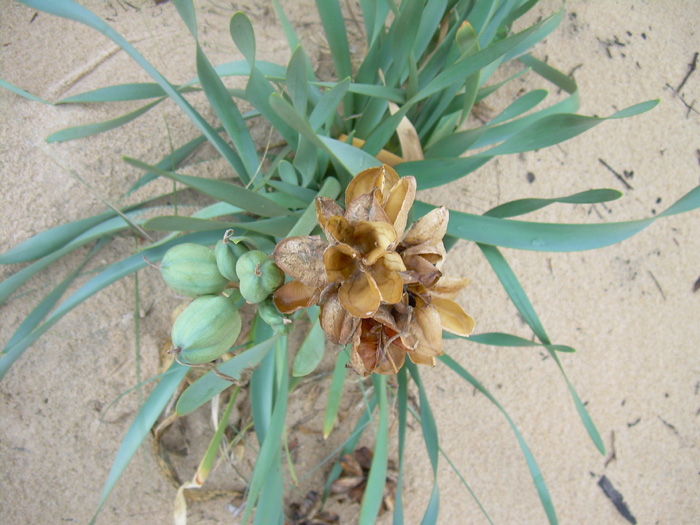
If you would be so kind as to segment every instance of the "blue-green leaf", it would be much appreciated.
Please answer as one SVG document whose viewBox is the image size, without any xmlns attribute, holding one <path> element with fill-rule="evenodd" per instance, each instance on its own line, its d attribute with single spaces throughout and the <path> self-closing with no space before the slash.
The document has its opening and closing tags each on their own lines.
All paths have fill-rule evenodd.
<svg viewBox="0 0 700 525">
<path fill-rule="evenodd" d="M 126 162 L 141 169 L 152 172 L 184 184 L 196 190 L 255 214 L 265 217 L 270 217 L 290 215 L 290 211 L 260 194 L 254 192 L 243 187 L 222 181 L 179 174 L 173 172 L 160 169 L 129 157 L 123 157 Z"/>
<path fill-rule="evenodd" d="M 533 198 L 519 199 L 502 204 L 487 211 L 484 215 L 492 217 L 505 218 L 527 214 L 547 206 L 554 203 L 587 204 L 607 202 L 619 199 L 623 194 L 617 190 L 607 189 L 595 189 L 577 193 L 564 197 L 547 199 L 545 198 Z"/>
<path fill-rule="evenodd" d="M 220 378 L 212 371 L 211 371 L 198 379 L 184 391 L 178 400 L 175 411 L 180 415 L 188 414 L 210 400 L 217 394 L 231 386 L 230 382 Z M 274 336 L 242 352 L 227 361 L 217 366 L 218 371 L 240 381 L 243 371 L 256 367 L 274 346 L 279 336 Z"/>
<path fill-rule="evenodd" d="M 456 237 L 476 242 L 512 248 L 537 251 L 583 251 L 611 245 L 631 237 L 661 218 L 693 210 L 700 207 L 700 186 L 693 189 L 665 211 L 651 218 L 623 222 L 594 224 L 561 224 L 528 222 L 475 215 L 462 212 L 450 211 L 450 221 L 447 232 Z M 417 217 L 421 217 L 435 207 L 421 202 L 415 202 L 414 209 Z"/>
<path fill-rule="evenodd" d="M 180 383 L 188 372 L 188 368 L 173 362 L 168 371 L 164 374 L 143 405 L 126 433 L 105 483 L 97 509 L 91 521 L 94 522 L 96 517 L 121 475 L 141 444 L 148 434 Z"/>
<path fill-rule="evenodd" d="M 320 363 L 322 359 L 325 348 L 325 336 L 320 324 L 318 307 L 314 307 L 306 310 L 312 322 L 312 327 L 298 350 L 293 362 L 292 373 L 292 377 L 303 377 L 313 372 Z"/>
<path fill-rule="evenodd" d="M 388 414 L 386 384 L 386 376 L 372 374 L 372 380 L 378 396 L 379 418 L 373 459 L 368 477 L 358 523 L 365 524 L 375 523 L 378 514 L 383 501 L 383 497 L 386 480 L 388 449 Z"/>
<path fill-rule="evenodd" d="M 518 442 L 525 457 L 532 478 L 545 511 L 547 515 L 549 523 L 553 525 L 558 523 L 555 510 L 547 487 L 541 472 L 524 439 L 508 414 L 488 390 L 480 383 L 465 369 L 450 357 L 446 355 L 442 355 L 437 358 L 445 364 L 456 373 L 484 395 L 503 413 L 516 436 Z"/>
<path fill-rule="evenodd" d="M 12 92 L 29 100 L 49 105 L 53 105 L 51 103 L 22 89 L 0 78 L 0 87 L 4 88 Z"/>
<path fill-rule="evenodd" d="M 346 366 L 349 361 L 349 353 L 346 349 L 338 353 L 329 391 L 328 393 L 323 428 L 323 436 L 325 440 L 328 437 L 333 429 L 342 395 L 342 391 L 347 373 L 347 368 Z"/>
</svg>

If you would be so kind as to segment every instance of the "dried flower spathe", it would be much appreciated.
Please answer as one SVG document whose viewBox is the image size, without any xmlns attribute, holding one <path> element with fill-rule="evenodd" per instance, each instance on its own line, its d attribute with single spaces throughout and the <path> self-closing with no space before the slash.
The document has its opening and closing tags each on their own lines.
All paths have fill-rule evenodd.
<svg viewBox="0 0 700 525">
<path fill-rule="evenodd" d="M 307 236 L 284 239 L 275 247 L 274 258 L 277 265 L 294 279 L 275 291 L 274 302 L 281 312 L 288 313 L 316 304 L 321 304 L 321 324 L 328 339 L 335 344 L 352 343 L 350 365 L 359 375 L 366 376 L 372 373 L 394 374 L 403 366 L 406 354 L 415 363 L 435 365 L 435 357 L 442 354 L 442 330 L 465 336 L 471 333 L 474 322 L 453 299 L 469 280 L 444 277 L 440 270 L 446 253 L 442 242 L 449 218 L 448 211 L 442 207 L 432 211 L 406 230 L 409 213 L 415 199 L 416 180 L 409 176 L 400 178 L 391 167 L 385 165 L 363 171 L 353 179 L 346 190 L 345 210 L 330 198 L 316 198 L 317 219 L 328 241 L 318 236 Z"/>
</svg>

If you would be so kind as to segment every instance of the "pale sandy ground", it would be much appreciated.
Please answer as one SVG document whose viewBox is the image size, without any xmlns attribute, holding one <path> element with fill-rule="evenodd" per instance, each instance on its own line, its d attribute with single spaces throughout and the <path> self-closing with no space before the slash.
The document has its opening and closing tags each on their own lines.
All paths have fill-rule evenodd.
<svg viewBox="0 0 700 525">
<path fill-rule="evenodd" d="M 603 473 L 621 493 L 639 524 L 697 523 L 700 512 L 700 365 L 698 361 L 700 294 L 691 290 L 700 273 L 700 212 L 657 222 L 632 240 L 595 252 L 552 254 L 504 250 L 554 342 L 575 346 L 579 352 L 561 359 L 604 439 L 609 455 L 601 457 L 585 433 L 562 378 L 552 361 L 538 351 L 484 347 L 464 342 L 446 344 L 447 351 L 490 388 L 515 421 L 541 467 L 561 523 L 627 523 L 596 483 Z M 700 182 L 700 116 L 671 92 L 684 78 L 694 53 L 700 50 L 696 1 L 598 2 L 570 0 L 563 24 L 534 53 L 567 73 L 576 67 L 584 114 L 606 115 L 636 102 L 660 97 L 658 108 L 635 119 L 607 122 L 581 137 L 545 151 L 500 159 L 448 189 L 424 193 L 422 199 L 475 213 L 512 198 L 560 196 L 601 186 L 623 190 L 624 198 L 607 206 L 553 207 L 533 217 L 537 220 L 592 223 L 642 218 L 664 209 Z M 118 446 L 138 406 L 134 393 L 104 416 L 104 406 L 136 383 L 133 309 L 135 280 L 127 278 L 83 304 L 28 350 L 0 385 L 0 523 L 88 522 Z M 48 146 L 43 139 L 56 130 L 121 114 L 126 106 L 49 107 L 0 91 L 0 214 L 2 251 L 49 227 L 100 212 L 104 205 L 68 172 L 75 169 L 102 198 L 114 200 L 141 174 L 119 160 L 125 154 L 152 162 L 169 150 L 164 118 L 177 145 L 194 136 L 195 129 L 170 102 L 128 127 L 85 140 Z M 496 523 L 544 523 L 546 519 L 513 433 L 495 407 L 443 366 L 423 372 L 445 452 L 457 466 Z M 41 14 L 8 0 L 0 0 L 0 76 L 50 101 L 100 86 L 149 79 L 108 41 L 83 26 Z M 133 43 L 173 82 L 182 82 L 194 75 L 194 46 L 170 4 L 155 8 L 150 1 L 138 12 L 117 0 L 89 4 Z M 159 473 L 146 446 L 137 455 L 100 515 L 99 523 L 169 523 L 175 492 Z M 532 337 L 475 246 L 460 242 L 448 265 L 452 272 L 474 279 L 461 301 L 477 320 L 477 332 L 502 331 Z M 157 370 L 157 350 L 167 338 L 169 312 L 179 301 L 163 289 L 155 271 L 139 272 L 141 306 L 141 375 L 147 378 Z M 47 289 L 85 256 L 82 249 L 30 282 L 0 309 L 0 331 L 4 342 Z M 407 522 L 418 523 L 433 482 L 418 426 L 409 433 L 405 493 Z M 198 1 L 201 36 L 214 64 L 239 57 L 227 34 L 232 2 Z M 446 462 L 440 458 L 441 523 L 486 523 L 483 515 Z M 258 32 L 260 58 L 284 62 L 290 56 L 267 2 L 235 2 L 235 8 L 247 10 Z M 305 5 L 288 10 L 315 62 L 327 63 L 313 9 Z M 321 444 L 314 434 L 290 433 L 301 440 L 297 470 L 301 475 L 337 445 L 346 428 L 342 426 L 332 444 Z M 191 476 L 210 430 L 204 414 L 187 422 L 191 453 L 179 464 L 182 477 Z M 232 522 L 228 499 L 191 505 L 191 523 Z M 290 425 L 324 404 L 311 387 L 298 394 Z M 90 269 L 131 252 L 135 240 L 123 235 L 91 264 Z M 188 172 L 226 175 L 225 166 L 205 149 Z M 689 106 L 700 101 L 700 70 L 691 75 L 680 94 Z M 597 159 L 601 158 L 619 172 L 634 171 L 627 190 Z M 211 484 L 220 487 L 241 487 L 223 467 Z M 487 102 L 494 112 L 512 101 L 513 91 Z M 348 523 L 359 507 L 334 505 Z M 167 191 L 168 184 L 155 183 L 137 197 Z M 544 2 L 529 19 L 556 9 L 556 2 Z M 319 488 L 319 475 L 306 480 L 302 489 Z M 532 75 L 513 90 L 539 84 Z M 3 279 L 21 267 L 2 268 Z M 318 417 L 305 425 L 320 429 Z M 255 131 L 262 143 L 267 129 Z"/>
</svg>

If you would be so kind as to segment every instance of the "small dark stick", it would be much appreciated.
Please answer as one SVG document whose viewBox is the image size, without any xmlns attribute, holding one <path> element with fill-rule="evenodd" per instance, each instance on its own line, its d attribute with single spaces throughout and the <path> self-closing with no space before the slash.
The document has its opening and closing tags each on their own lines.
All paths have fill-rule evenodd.
<svg viewBox="0 0 700 525">
<path fill-rule="evenodd" d="M 602 475 L 598 481 L 598 485 L 600 486 L 604 493 L 612 502 L 618 511 L 626 520 L 634 525 L 636 525 L 637 521 L 635 517 L 631 513 L 625 502 L 623 497 L 613 486 L 606 476 Z"/>
<path fill-rule="evenodd" d="M 699 52 L 695 52 L 692 61 L 689 65 L 689 69 L 682 81 L 674 91 L 674 94 L 678 94 L 684 86 L 691 74 L 696 70 L 698 57 Z"/>
<path fill-rule="evenodd" d="M 599 162 L 605 166 L 608 170 L 612 172 L 619 181 L 623 183 L 624 186 L 628 189 L 633 189 L 633 187 L 624 179 L 622 175 L 621 175 L 609 165 L 601 158 L 598 158 Z"/>
</svg>

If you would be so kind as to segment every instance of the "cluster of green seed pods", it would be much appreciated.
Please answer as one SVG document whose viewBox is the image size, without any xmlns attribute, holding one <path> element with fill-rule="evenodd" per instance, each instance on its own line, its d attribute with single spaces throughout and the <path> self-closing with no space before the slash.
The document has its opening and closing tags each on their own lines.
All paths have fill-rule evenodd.
<svg viewBox="0 0 700 525">
<path fill-rule="evenodd" d="M 231 242 L 232 231 L 228 231 L 222 242 L 218 242 L 214 249 L 193 243 L 183 243 L 168 250 L 162 260 L 160 268 L 162 277 L 168 286 L 177 293 L 195 298 L 177 318 L 172 328 L 171 335 L 174 350 L 184 362 L 194 364 L 208 363 L 215 360 L 230 350 L 235 343 L 241 331 L 241 318 L 236 304 L 241 296 L 247 303 L 256 304 L 261 318 L 275 330 L 286 332 L 291 321 L 279 312 L 269 297 L 284 281 L 284 273 L 267 254 L 258 250 L 251 250 L 242 242 Z"/>
</svg>

